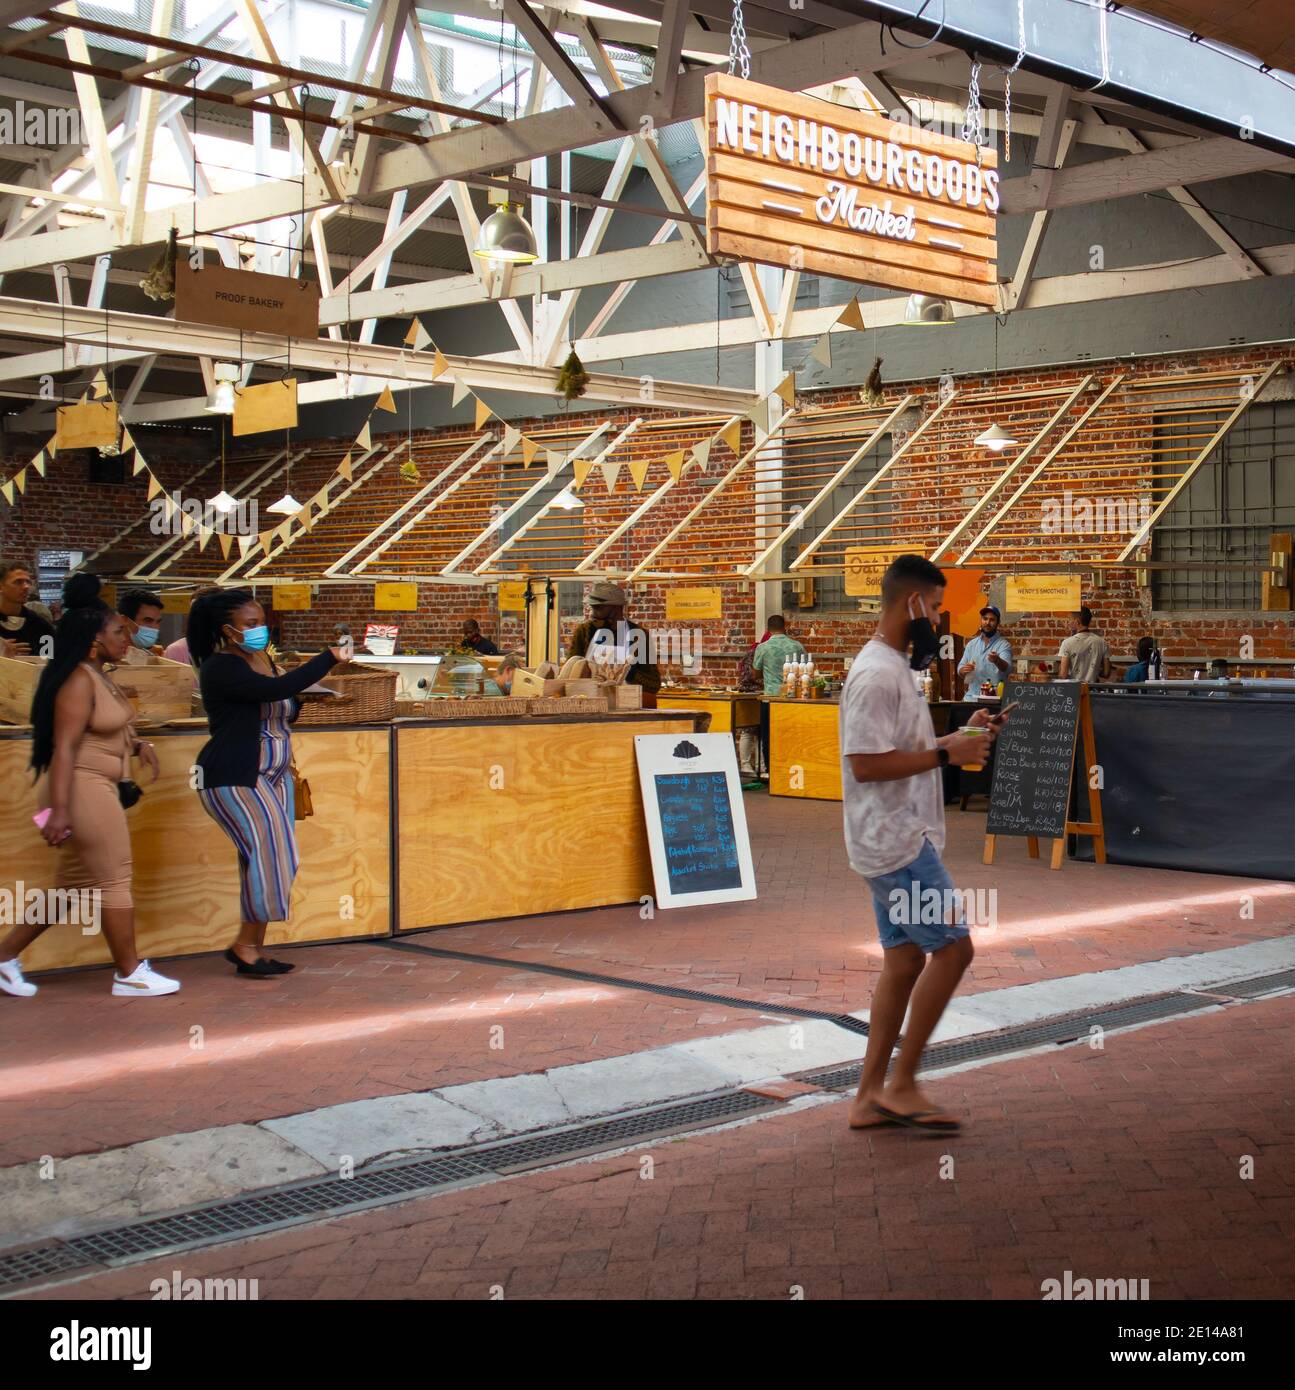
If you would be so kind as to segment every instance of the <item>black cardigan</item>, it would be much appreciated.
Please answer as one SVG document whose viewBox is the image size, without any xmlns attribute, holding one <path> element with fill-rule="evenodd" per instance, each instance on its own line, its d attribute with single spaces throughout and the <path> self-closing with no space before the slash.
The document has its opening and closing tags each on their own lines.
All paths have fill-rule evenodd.
<svg viewBox="0 0 1295 1390">
<path fill-rule="evenodd" d="M 203 787 L 254 786 L 259 773 L 261 706 L 293 697 L 328 673 L 336 663 L 330 651 L 324 651 L 293 671 L 270 677 L 254 671 L 243 658 L 232 652 L 216 652 L 204 661 L 199 670 L 199 684 L 211 736 L 196 760 L 203 773 Z"/>
</svg>

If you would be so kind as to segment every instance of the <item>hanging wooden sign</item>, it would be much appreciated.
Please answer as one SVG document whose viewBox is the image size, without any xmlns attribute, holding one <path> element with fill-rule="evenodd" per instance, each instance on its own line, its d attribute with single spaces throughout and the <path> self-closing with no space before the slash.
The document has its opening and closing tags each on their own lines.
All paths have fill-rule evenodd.
<svg viewBox="0 0 1295 1390">
<path fill-rule="evenodd" d="M 310 582 L 303 583 L 281 583 L 273 586 L 272 591 L 273 608 L 276 612 L 289 611 L 310 611 L 312 606 L 312 595 Z"/>
<path fill-rule="evenodd" d="M 232 425 L 232 435 L 241 436 L 277 429 L 294 428 L 298 422 L 297 399 L 297 382 L 294 377 L 259 385 L 236 388 Z"/>
<path fill-rule="evenodd" d="M 1081 603 L 1079 576 L 1060 574 L 1033 574 L 1024 576 L 1007 576 L 1005 590 L 1005 608 L 1012 613 L 1051 612 L 1077 612 Z"/>
<path fill-rule="evenodd" d="M 880 596 L 882 575 L 900 554 L 912 553 L 912 547 L 878 546 L 848 547 L 844 556 L 844 591 L 847 596 L 876 598 Z"/>
<path fill-rule="evenodd" d="M 1001 203 L 996 151 L 877 116 L 722 74 L 710 74 L 704 82 L 708 157 L 708 252 L 995 308 L 997 281 L 995 215 Z"/>
<path fill-rule="evenodd" d="M 110 445 L 117 442 L 119 424 L 117 403 L 109 400 L 87 402 L 57 408 L 56 443 L 59 450 Z"/>
<path fill-rule="evenodd" d="M 526 607 L 525 600 L 527 581 L 501 581 L 498 586 L 497 599 L 499 612 L 524 612 Z"/>
<path fill-rule="evenodd" d="M 374 607 L 376 611 L 417 611 L 417 584 L 413 582 L 381 582 L 375 584 Z"/>
<path fill-rule="evenodd" d="M 176 261 L 174 315 L 177 321 L 199 323 L 278 335 L 314 338 L 318 335 L 320 293 L 317 282 L 212 265 L 194 271 L 184 255 Z"/>
<path fill-rule="evenodd" d="M 722 590 L 717 587 L 669 589 L 666 594 L 666 616 L 668 621 L 711 619 L 722 617 Z"/>
</svg>

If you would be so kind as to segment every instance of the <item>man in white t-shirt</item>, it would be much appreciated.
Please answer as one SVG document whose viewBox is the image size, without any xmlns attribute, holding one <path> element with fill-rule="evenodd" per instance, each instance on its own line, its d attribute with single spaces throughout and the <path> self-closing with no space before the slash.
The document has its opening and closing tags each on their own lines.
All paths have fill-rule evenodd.
<svg viewBox="0 0 1295 1390">
<path fill-rule="evenodd" d="M 937 630 L 945 583 L 943 572 L 919 555 L 902 555 L 891 564 L 882 579 L 882 612 L 876 633 L 853 662 L 841 696 L 840 719 L 845 837 L 851 866 L 868 881 L 885 956 L 869 1014 L 869 1040 L 858 1092 L 849 1115 L 852 1129 L 891 1123 L 944 1133 L 959 1129 L 958 1121 L 938 1109 L 918 1088 L 917 1072 L 923 1050 L 974 954 L 967 926 L 962 923 L 952 882 L 940 859 L 945 839 L 941 768 L 982 762 L 1002 723 L 981 708 L 962 729 L 937 740 L 928 704 L 917 689 L 914 673 L 928 666 L 940 648 Z M 911 1003 L 908 1025 L 889 1083 L 886 1069 Z"/>
</svg>

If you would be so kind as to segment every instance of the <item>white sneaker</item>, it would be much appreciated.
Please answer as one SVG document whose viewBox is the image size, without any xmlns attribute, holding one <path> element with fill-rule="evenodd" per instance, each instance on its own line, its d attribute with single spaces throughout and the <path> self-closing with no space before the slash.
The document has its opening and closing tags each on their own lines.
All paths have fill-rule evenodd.
<svg viewBox="0 0 1295 1390">
<path fill-rule="evenodd" d="M 15 958 L 8 961 L 0 962 L 0 990 L 16 997 L 32 997 L 38 992 L 38 987 L 25 979 L 17 958 Z"/>
<path fill-rule="evenodd" d="M 114 972 L 112 996 L 124 996 L 164 995 L 176 992 L 181 988 L 180 982 L 164 976 L 152 969 L 148 960 L 141 960 L 135 971 L 129 976 L 124 978 Z"/>
</svg>

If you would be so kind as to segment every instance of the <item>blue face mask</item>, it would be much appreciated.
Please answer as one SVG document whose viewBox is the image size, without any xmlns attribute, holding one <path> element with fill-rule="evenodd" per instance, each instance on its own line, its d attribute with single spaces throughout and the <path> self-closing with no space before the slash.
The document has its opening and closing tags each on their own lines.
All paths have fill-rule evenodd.
<svg viewBox="0 0 1295 1390">
<path fill-rule="evenodd" d="M 269 644 L 269 629 L 265 624 L 243 630 L 240 643 L 248 651 L 263 651 Z"/>
<path fill-rule="evenodd" d="M 148 649 L 156 644 L 161 630 L 153 627 L 139 627 L 134 634 L 133 641 L 139 648 Z"/>
</svg>

